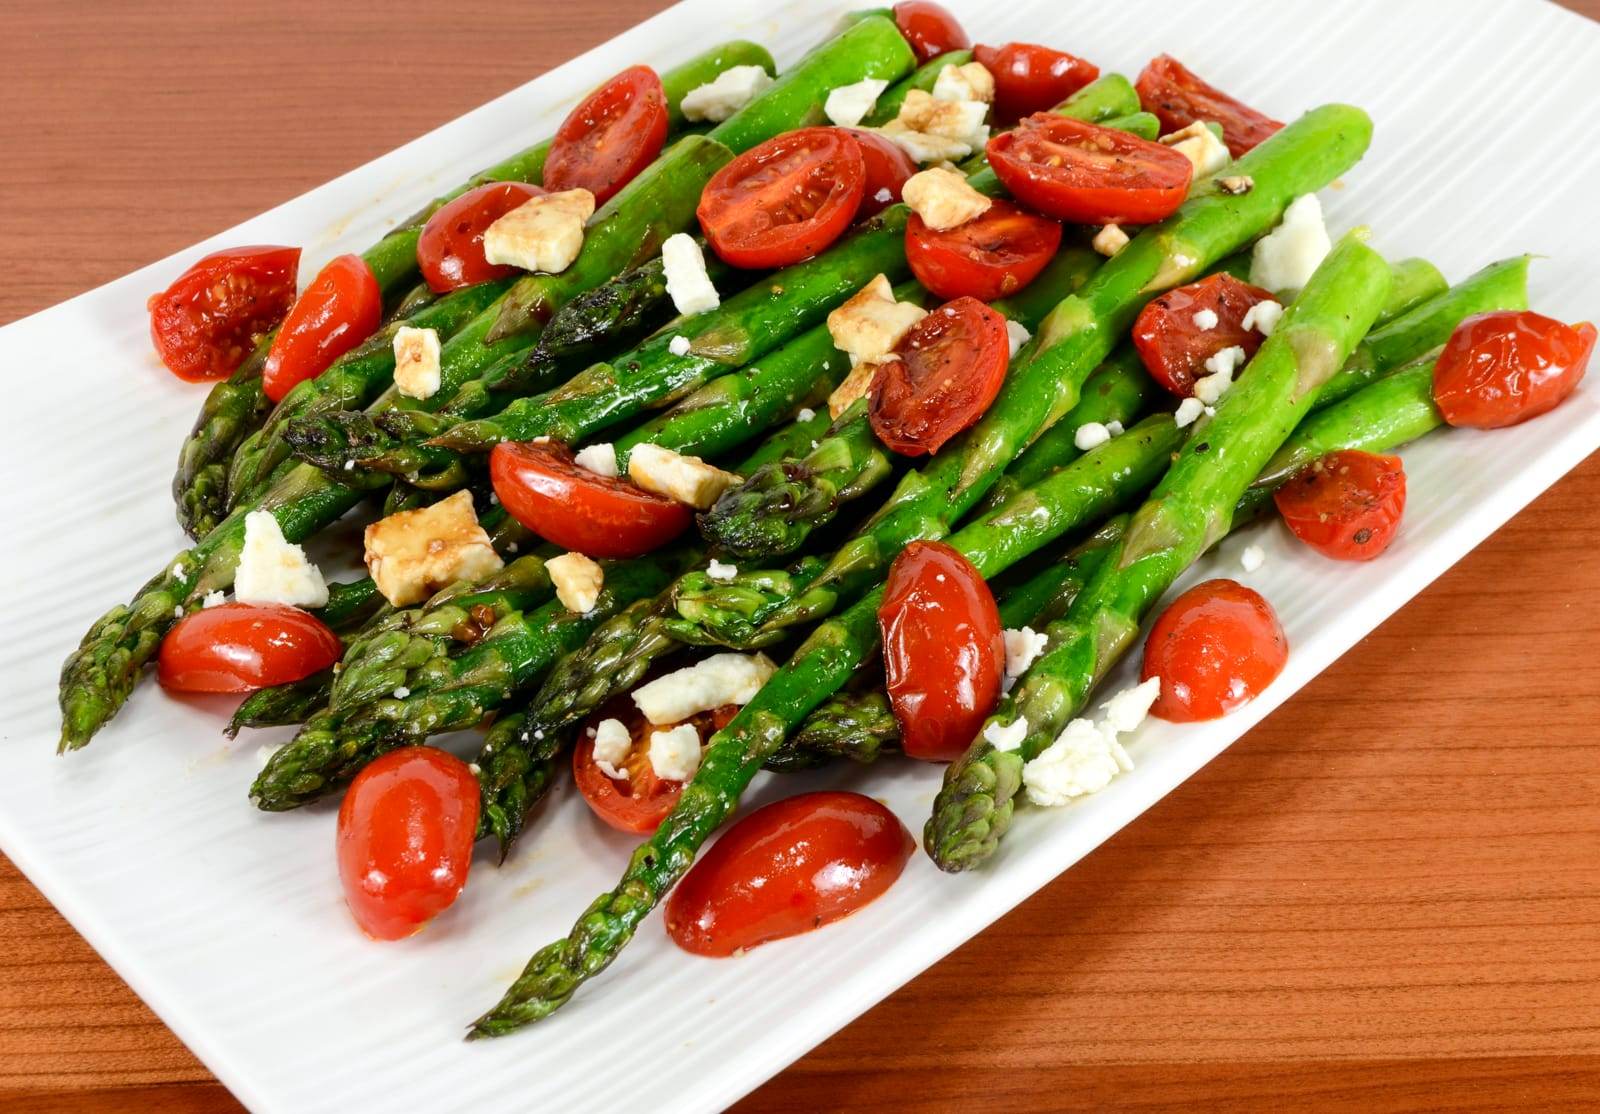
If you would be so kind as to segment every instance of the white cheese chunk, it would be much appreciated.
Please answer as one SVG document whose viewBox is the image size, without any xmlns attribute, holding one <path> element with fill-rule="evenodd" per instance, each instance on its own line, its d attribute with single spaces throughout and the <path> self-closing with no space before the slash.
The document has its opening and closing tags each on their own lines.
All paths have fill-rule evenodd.
<svg viewBox="0 0 1600 1114">
<path fill-rule="evenodd" d="M 671 354 L 677 356 L 684 356 L 689 354 L 692 346 L 690 341 L 687 337 L 680 335 L 674 335 L 669 339 L 668 349 Z"/>
<path fill-rule="evenodd" d="M 1027 796 L 1032 803 L 1046 807 L 1060 807 L 1077 797 L 1100 791 L 1119 773 L 1131 767 L 1131 762 L 1114 736 L 1087 719 L 1074 719 L 1050 746 L 1023 766 L 1023 782 Z"/>
<path fill-rule="evenodd" d="M 1115 438 L 1125 432 L 1123 424 L 1117 420 L 1112 420 L 1104 424 L 1111 437 Z"/>
<path fill-rule="evenodd" d="M 500 217 L 485 230 L 483 240 L 485 258 L 488 263 L 508 265 L 535 272 L 560 273 L 570 265 L 582 248 L 585 224 L 595 211 L 595 197 L 588 189 L 577 188 L 535 197 Z"/>
<path fill-rule="evenodd" d="M 692 89 L 681 99 L 680 108 L 686 120 L 719 122 L 724 121 L 774 84 L 773 78 L 759 65 L 739 65 L 725 70 L 712 81 Z"/>
<path fill-rule="evenodd" d="M 501 568 L 503 563 L 476 517 L 471 492 L 460 491 L 427 507 L 392 514 L 366 527 L 364 538 L 366 564 L 381 594 L 392 604 L 401 608 L 424 600 L 444 587 L 459 580 L 475 581 Z"/>
<path fill-rule="evenodd" d="M 1021 628 L 1006 628 L 1003 633 L 1006 658 L 1002 683 L 1003 691 L 1008 692 L 1015 683 L 1044 651 L 1048 641 L 1046 634 L 1025 626 Z"/>
<path fill-rule="evenodd" d="M 851 84 L 832 88 L 824 102 L 824 113 L 835 126 L 855 127 L 873 110 L 880 95 L 889 83 L 881 79 L 867 78 Z"/>
<path fill-rule="evenodd" d="M 1233 384 L 1235 370 L 1246 361 L 1246 353 L 1242 347 L 1230 346 L 1219 351 L 1206 359 L 1203 366 L 1210 374 L 1197 380 L 1194 385 L 1194 397 L 1204 404 L 1215 404 Z"/>
<path fill-rule="evenodd" d="M 234 578 L 234 594 L 237 601 L 245 603 L 275 603 L 314 608 L 324 606 L 330 597 L 321 571 L 307 559 L 301 546 L 287 542 L 275 517 L 269 511 L 253 511 L 245 519 L 245 536 Z"/>
<path fill-rule="evenodd" d="M 907 180 L 902 189 L 902 199 L 912 211 L 916 213 L 928 227 L 938 231 L 950 230 L 968 222 L 983 214 L 992 206 L 992 201 L 968 184 L 966 177 L 956 172 L 937 168 L 930 168 L 919 172 Z"/>
<path fill-rule="evenodd" d="M 706 574 L 712 580 L 725 582 L 730 581 L 737 576 L 738 571 L 737 566 L 730 564 L 725 564 L 716 559 L 712 558 L 707 567 Z"/>
<path fill-rule="evenodd" d="M 1332 248 L 1332 243 L 1324 223 L 1320 200 L 1313 194 L 1305 194 L 1288 206 L 1279 225 L 1255 244 L 1249 282 L 1275 293 L 1294 292 L 1303 287 Z"/>
<path fill-rule="evenodd" d="M 1185 155 L 1194 167 L 1194 175 L 1196 179 L 1213 175 L 1226 166 L 1231 160 L 1231 155 L 1225 144 L 1202 122 L 1196 121 L 1180 130 L 1161 137 L 1160 142 Z"/>
<path fill-rule="evenodd" d="M 1264 337 L 1272 334 L 1285 311 L 1284 307 L 1276 300 L 1266 300 L 1252 306 L 1246 313 L 1242 321 L 1242 327 L 1247 330 L 1253 329 L 1261 333 Z"/>
<path fill-rule="evenodd" d="M 862 362 L 857 364 L 841 383 L 830 393 L 827 403 L 830 416 L 836 420 L 855 402 L 859 399 L 867 397 L 878 366 L 877 362 Z"/>
<path fill-rule="evenodd" d="M 592 611 L 597 603 L 604 584 L 604 570 L 596 561 L 581 553 L 569 552 L 547 560 L 545 567 L 554 586 L 558 601 L 569 611 L 581 615 Z"/>
<path fill-rule="evenodd" d="M 631 734 L 619 719 L 608 718 L 601 721 L 593 730 L 593 756 L 596 766 L 609 777 L 615 780 L 626 780 L 630 777 L 623 765 L 631 752 L 633 743 Z"/>
<path fill-rule="evenodd" d="M 995 79 L 988 69 L 978 62 L 974 61 L 959 65 L 949 65 L 940 70 L 930 93 L 937 100 L 956 102 L 966 101 L 992 103 L 995 95 Z"/>
<path fill-rule="evenodd" d="M 1031 339 L 1031 335 L 1027 328 L 1019 322 L 1012 320 L 1007 320 L 1006 325 L 1010 357 L 1014 358 L 1023 346 Z"/>
<path fill-rule="evenodd" d="M 1102 227 L 1092 239 L 1091 244 L 1095 251 L 1107 257 L 1115 256 L 1129 243 L 1130 238 L 1120 226 L 1115 224 L 1109 224 Z"/>
<path fill-rule="evenodd" d="M 1008 752 L 1018 749 L 1027 736 L 1028 724 L 1026 717 L 1020 717 L 1008 724 L 1003 725 L 994 721 L 987 722 L 981 737 L 997 751 Z"/>
<path fill-rule="evenodd" d="M 914 303 L 896 301 L 888 278 L 880 273 L 848 300 L 828 314 L 827 325 L 835 346 L 849 356 L 855 364 L 878 362 L 888 357 L 907 332 L 926 316 L 926 311 Z"/>
<path fill-rule="evenodd" d="M 973 145 L 961 140 L 938 136 L 911 129 L 897 118 L 876 129 L 878 133 L 901 148 L 913 162 L 921 165 L 941 163 L 946 161 L 964 159 L 973 153 Z"/>
<path fill-rule="evenodd" d="M 958 141 L 972 149 L 987 144 L 989 129 L 985 122 L 989 105 L 977 100 L 943 100 L 921 90 L 911 90 L 905 98 L 895 122 L 905 129 L 926 135 Z"/>
<path fill-rule="evenodd" d="M 1199 419 L 1205 409 L 1205 403 L 1194 397 L 1183 398 L 1176 409 L 1174 416 L 1174 422 L 1177 428 L 1185 428 Z"/>
<path fill-rule="evenodd" d="M 636 689 L 632 695 L 635 704 L 652 724 L 660 725 L 680 722 L 696 714 L 727 705 L 742 705 L 748 702 L 773 674 L 776 667 L 764 654 L 746 655 L 734 653 L 719 653 L 704 659 L 694 665 L 660 677 Z"/>
<path fill-rule="evenodd" d="M 1112 435 L 1107 425 L 1097 422 L 1087 422 L 1077 428 L 1074 437 L 1074 444 L 1080 451 L 1088 451 L 1106 443 L 1111 439 Z"/>
<path fill-rule="evenodd" d="M 619 474 L 617 456 L 614 446 L 609 443 L 595 443 L 578 450 L 574 455 L 574 462 L 583 468 L 595 474 L 610 478 L 616 478 Z"/>
<path fill-rule="evenodd" d="M 815 411 L 809 407 L 803 407 L 795 414 L 795 421 L 802 423 L 808 423 L 815 419 L 816 415 Z"/>
<path fill-rule="evenodd" d="M 699 243 L 686 233 L 675 233 L 662 243 L 663 270 L 666 288 L 678 313 L 685 315 L 702 313 L 720 306 L 720 296 L 707 274 L 704 256 Z"/>
<path fill-rule="evenodd" d="M 686 783 L 693 777 L 700 764 L 701 752 L 699 733 L 693 724 L 683 723 L 669 730 L 652 732 L 649 741 L 649 757 L 653 771 L 659 779 Z"/>
<path fill-rule="evenodd" d="M 224 592 L 220 590 L 215 590 L 205 594 L 202 600 L 201 608 L 210 608 L 222 605 L 226 602 L 226 597 Z"/>
<path fill-rule="evenodd" d="M 1151 677 L 1140 684 L 1121 690 L 1101 705 L 1104 715 L 1104 729 L 1116 734 L 1125 734 L 1136 730 L 1146 719 L 1152 706 L 1159 697 L 1161 685 L 1159 677 Z"/>
<path fill-rule="evenodd" d="M 708 510 L 728 487 L 740 482 L 740 477 L 708 464 L 698 457 L 683 455 L 666 448 L 646 443 L 635 446 L 629 455 L 628 472 L 633 482 L 643 489 L 671 498 L 700 510 Z"/>
<path fill-rule="evenodd" d="M 1193 315 L 1193 322 L 1196 328 L 1202 331 L 1209 331 L 1216 328 L 1219 323 L 1219 318 L 1216 312 L 1210 309 L 1203 309 Z"/>
<path fill-rule="evenodd" d="M 1246 547 L 1241 553 L 1240 562 L 1241 566 L 1245 572 L 1252 573 L 1260 569 L 1265 562 L 1265 552 L 1262 546 L 1258 544 L 1253 544 Z"/>
<path fill-rule="evenodd" d="M 440 340 L 437 331 L 431 328 L 420 329 L 403 325 L 396 332 L 393 339 L 393 351 L 395 359 L 394 382 L 401 395 L 416 399 L 429 399 L 438 391 L 441 385 Z"/>
</svg>

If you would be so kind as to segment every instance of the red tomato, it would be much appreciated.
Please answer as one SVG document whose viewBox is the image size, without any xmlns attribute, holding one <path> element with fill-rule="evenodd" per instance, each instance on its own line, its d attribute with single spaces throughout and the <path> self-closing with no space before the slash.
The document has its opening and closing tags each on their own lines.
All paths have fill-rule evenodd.
<svg viewBox="0 0 1600 1114">
<path fill-rule="evenodd" d="M 1003 632 L 994 598 L 979 571 L 956 550 L 938 542 L 914 542 L 901 551 L 891 566 L 878 614 L 890 701 L 901 730 L 903 751 L 911 757 L 932 761 L 951 761 L 964 753 L 998 699 L 1005 658 Z"/>
<path fill-rule="evenodd" d="M 584 187 L 594 194 L 597 206 L 605 203 L 655 159 L 664 146 L 669 125 L 664 89 L 656 72 L 646 66 L 634 66 L 618 74 L 574 109 L 558 128 L 542 171 L 543 186 L 552 192 Z"/>
<path fill-rule="evenodd" d="M 382 293 L 366 261 L 351 253 L 335 258 L 324 267 L 294 303 L 272 343 L 263 370 L 264 393 L 274 402 L 280 401 L 298 383 L 316 377 L 342 355 L 359 344 L 376 330 L 381 320 Z"/>
<path fill-rule="evenodd" d="M 1281 673 L 1288 656 L 1288 641 L 1271 606 L 1256 592 L 1230 579 L 1205 581 L 1179 596 L 1157 619 L 1146 642 L 1142 678 L 1160 677 L 1161 691 L 1152 713 L 1173 723 L 1216 719 L 1255 698 Z"/>
<path fill-rule="evenodd" d="M 923 0 L 905 0 L 894 5 L 892 11 L 897 26 L 916 54 L 920 63 L 951 51 L 966 49 L 971 45 L 970 39 L 958 20 L 941 5 Z"/>
<path fill-rule="evenodd" d="M 819 253 L 841 235 L 851 223 L 864 196 L 866 172 L 862 146 L 841 129 L 817 127 L 786 132 L 738 156 L 714 175 L 703 191 L 696 215 L 714 251 L 732 266 L 763 269 L 786 266 Z"/>
<path fill-rule="evenodd" d="M 454 902 L 467 882 L 480 807 L 480 785 L 466 763 L 434 747 L 414 746 L 391 751 L 367 765 L 348 788 L 340 809 L 337 826 L 337 859 L 347 904 L 363 932 L 377 940 L 397 940 L 413 934 Z"/>
<path fill-rule="evenodd" d="M 865 173 L 863 195 L 856 215 L 857 219 L 865 219 L 876 214 L 889 205 L 899 201 L 904 184 L 918 169 L 902 148 L 875 132 L 863 129 L 844 128 L 856 141 L 862 154 Z"/>
<path fill-rule="evenodd" d="M 1193 176 L 1194 166 L 1180 151 L 1119 131 L 1044 112 L 1025 118 L 1017 128 L 993 136 L 986 147 L 990 164 L 1008 191 L 1022 203 L 1058 219 L 1089 224 L 1125 223 L 1150 224 L 1171 214 L 1183 202 Z"/>
<path fill-rule="evenodd" d="M 869 419 L 874 433 L 893 451 L 910 456 L 935 453 L 951 438 L 976 423 L 999 392 L 1009 360 L 1009 341 L 1004 317 L 975 298 L 960 297 L 924 317 L 897 345 L 894 358 L 880 364 L 871 384 Z"/>
<path fill-rule="evenodd" d="M 417 253 L 421 272 L 433 291 L 443 293 L 466 286 L 513 275 L 519 270 L 513 266 L 490 264 L 485 257 L 482 238 L 488 227 L 502 216 L 546 192 L 538 186 L 517 182 L 494 182 L 470 190 L 443 206 L 430 217 L 419 238 Z"/>
<path fill-rule="evenodd" d="M 917 844 L 895 815 L 879 802 L 856 793 L 832 791 L 807 793 L 768 804 L 739 820 L 703 855 L 670 895 L 664 913 L 667 934 L 684 950 L 701 956 L 726 957 L 770 941 L 806 933 L 855 912 L 885 892 L 898 878 Z"/>
<path fill-rule="evenodd" d="M 1265 338 L 1258 330 L 1243 328 L 1243 319 L 1254 305 L 1273 298 L 1271 292 L 1245 283 L 1223 272 L 1169 291 L 1146 304 L 1133 325 L 1133 342 L 1147 370 L 1156 381 L 1178 397 L 1192 396 L 1194 381 L 1206 374 L 1203 367 L 1205 361 L 1223 349 L 1235 346 L 1244 348 L 1247 357 L 1252 357 Z M 1197 314 L 1208 311 L 1216 316 L 1217 324 L 1205 330 L 1194 322 Z"/>
<path fill-rule="evenodd" d="M 342 657 L 343 647 L 338 637 L 313 614 L 287 605 L 229 603 L 191 612 L 178 621 L 161 642 L 157 677 L 164 688 L 174 692 L 239 693 L 299 680 L 329 667 Z"/>
<path fill-rule="evenodd" d="M 1009 43 L 999 47 L 979 45 L 974 49 L 974 57 L 995 77 L 995 117 L 1002 121 L 1014 120 L 1052 108 L 1097 78 L 1100 72 L 1097 66 L 1081 58 L 1037 44 Z"/>
<path fill-rule="evenodd" d="M 1289 479 L 1273 496 L 1285 524 L 1299 539 L 1329 558 L 1341 560 L 1370 560 L 1387 550 L 1398 530 L 1406 500 L 1406 480 L 1401 458 L 1351 450 L 1333 452 Z"/>
<path fill-rule="evenodd" d="M 293 302 L 300 248 L 272 246 L 251 246 L 211 253 L 194 264 L 166 289 L 148 300 L 153 344 L 166 367 L 182 379 L 196 381 L 226 376 L 236 369 L 265 334 L 279 324 Z"/>
<path fill-rule="evenodd" d="M 1284 124 L 1270 118 L 1210 85 L 1169 55 L 1164 54 L 1152 60 L 1141 73 L 1136 84 L 1142 107 L 1159 118 L 1164 135 L 1198 121 L 1212 121 L 1221 125 L 1225 142 L 1234 158 L 1239 157 L 1282 128 Z"/>
<path fill-rule="evenodd" d="M 912 272 L 922 285 L 941 298 L 973 297 L 986 302 L 1014 293 L 1032 282 L 1054 256 L 1062 237 L 1061 224 L 1022 209 L 1004 200 L 994 200 L 987 212 L 948 231 L 934 231 L 914 212 L 908 220 L 905 249 Z"/>
<path fill-rule="evenodd" d="M 586 721 L 573 753 L 573 776 L 582 796 L 596 816 L 616 830 L 634 834 L 652 834 L 677 803 L 685 783 L 657 777 L 648 756 L 650 734 L 673 729 L 677 724 L 655 726 L 650 724 L 627 696 L 610 702 Z M 617 718 L 628 728 L 634 744 L 622 768 L 629 776 L 625 779 L 613 779 L 594 762 L 594 741 L 588 732 L 606 718 Z M 691 717 L 704 744 L 736 715 L 738 708 L 731 705 Z"/>
<path fill-rule="evenodd" d="M 602 476 L 576 464 L 569 449 L 556 443 L 502 443 L 495 446 L 490 457 L 490 475 L 494 491 L 508 512 L 523 525 L 554 544 L 598 558 L 634 558 L 654 550 L 684 532 L 692 523 L 692 509 L 671 499 L 643 490 L 624 479 Z"/>
<path fill-rule="evenodd" d="M 1583 379 L 1596 341 L 1596 326 L 1586 322 L 1575 327 L 1530 311 L 1500 311 L 1469 317 L 1460 324 L 1442 350 L 1434 368 L 1433 395 L 1444 418 L 1452 426 L 1489 429 L 1514 425 L 1552 410 L 1568 397 Z"/>
</svg>

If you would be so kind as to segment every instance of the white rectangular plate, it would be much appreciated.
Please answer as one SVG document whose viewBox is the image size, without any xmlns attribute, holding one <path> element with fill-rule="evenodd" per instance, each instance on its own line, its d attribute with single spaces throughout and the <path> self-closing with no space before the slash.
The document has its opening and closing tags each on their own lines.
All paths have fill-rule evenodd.
<svg viewBox="0 0 1600 1114">
<path fill-rule="evenodd" d="M 1240 575 L 1276 604 L 1295 649 L 1286 673 L 1262 699 L 1222 723 L 1178 728 L 1153 723 L 1131 742 L 1137 770 L 1071 809 L 1023 814 L 1002 856 L 973 876 L 943 877 L 919 854 L 887 898 L 829 929 L 728 961 L 697 960 L 670 946 L 654 917 L 617 964 L 554 1019 L 512 1039 L 464 1045 L 463 1025 L 495 1000 L 532 950 L 556 936 L 622 869 L 631 841 L 600 828 L 571 793 L 559 791 L 507 868 L 481 862 L 460 905 L 418 938 L 384 947 L 363 940 L 342 907 L 334 869 L 332 808 L 263 816 L 244 799 L 266 732 L 227 745 L 218 734 L 224 704 L 167 700 L 149 683 L 85 753 L 55 758 L 57 666 L 89 622 L 132 592 L 182 545 L 167 493 L 174 456 L 202 395 L 159 372 L 149 351 L 144 300 L 203 250 L 240 241 L 306 243 L 309 265 L 373 242 L 388 223 L 475 169 L 550 132 L 581 90 L 630 63 L 672 64 L 719 38 L 747 35 L 793 61 L 848 4 L 688 2 L 376 162 L 177 256 L 0 331 L 12 416 L 4 443 L 1 663 L 0 845 L 216 1074 L 251 1108 L 278 1111 L 625 1108 L 646 1078 L 657 1110 L 702 1110 L 730 1103 L 1026 898 L 1182 782 L 1600 444 L 1600 399 L 1592 383 L 1556 413 L 1513 431 L 1436 436 L 1405 452 L 1412 494 L 1401 542 L 1371 566 L 1331 566 L 1291 546 L 1276 525 L 1228 542 L 1193 575 Z M 1064 6 L 1052 0 L 948 0 L 982 41 L 1033 40 L 1061 46 L 1132 76 L 1151 55 L 1168 50 L 1241 97 L 1284 118 L 1331 99 L 1364 105 L 1378 123 L 1371 155 L 1325 198 L 1334 229 L 1367 223 L 1390 256 L 1426 255 L 1456 279 L 1497 256 L 1536 251 L 1535 302 L 1546 313 L 1577 320 L 1600 308 L 1600 224 L 1587 217 L 1600 148 L 1574 137 L 1571 118 L 1593 106 L 1600 28 L 1545 3 L 1217 0 L 1197 15 L 1158 0 Z M 758 801 L 819 784 L 854 784 L 885 800 L 919 832 L 940 775 L 934 767 L 895 763 L 757 786 Z M 1268 564 L 1245 576 L 1236 558 L 1249 539 L 1266 545 Z"/>
</svg>

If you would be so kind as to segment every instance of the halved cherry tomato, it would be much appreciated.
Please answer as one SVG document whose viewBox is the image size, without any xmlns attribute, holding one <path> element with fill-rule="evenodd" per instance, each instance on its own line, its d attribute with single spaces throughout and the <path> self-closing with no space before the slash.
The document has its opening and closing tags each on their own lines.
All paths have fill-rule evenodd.
<svg viewBox="0 0 1600 1114">
<path fill-rule="evenodd" d="M 965 297 L 946 303 L 916 324 L 896 347 L 894 358 L 880 364 L 871 383 L 869 418 L 873 431 L 892 451 L 911 456 L 935 453 L 949 440 L 978 421 L 999 392 L 1009 360 L 1009 341 L 1004 317 L 977 299 Z"/>
<path fill-rule="evenodd" d="M 876 214 L 889 205 L 900 201 L 904 184 L 917 170 L 916 165 L 902 148 L 875 132 L 856 128 L 842 128 L 858 143 L 863 159 L 865 174 L 863 195 L 856 215 L 856 219 L 865 219 Z"/>
<path fill-rule="evenodd" d="M 1012 42 L 998 47 L 979 45 L 974 48 L 974 58 L 991 72 L 995 80 L 995 115 L 999 121 L 1009 121 L 1052 108 L 1100 76 L 1098 67 L 1084 59 L 1037 44 Z"/>
<path fill-rule="evenodd" d="M 733 266 L 748 268 L 783 267 L 817 254 L 841 235 L 850 225 L 864 196 L 866 172 L 862 146 L 843 129 L 816 127 L 786 132 L 740 155 L 714 175 L 703 191 L 696 215 L 716 254 Z"/>
<path fill-rule="evenodd" d="M 1003 633 L 995 600 L 979 571 L 954 548 L 937 542 L 914 542 L 901 551 L 891 566 L 878 616 L 882 636 L 887 690 L 901 732 L 903 751 L 911 757 L 932 761 L 950 761 L 963 754 L 998 699 L 1005 658 Z"/>
<path fill-rule="evenodd" d="M 280 323 L 294 300 L 300 248 L 276 246 L 249 246 L 212 253 L 197 261 L 164 291 L 148 298 L 153 344 L 166 367 L 183 380 L 198 381 L 226 376 L 236 369 L 263 336 Z"/>
<path fill-rule="evenodd" d="M 597 206 L 603 204 L 656 158 L 664 146 L 669 124 L 664 90 L 659 76 L 649 67 L 640 65 L 626 69 L 599 88 L 569 114 L 556 133 L 543 169 L 542 180 L 545 189 L 555 192 L 583 187 L 594 194 Z"/>
<path fill-rule="evenodd" d="M 480 786 L 467 763 L 435 747 L 415 746 L 394 750 L 368 764 L 348 788 L 339 811 L 336 842 L 339 872 L 348 907 L 364 932 L 377 940 L 396 940 L 411 935 L 454 902 L 467 882 L 480 807 Z"/>
<path fill-rule="evenodd" d="M 610 701 L 586 721 L 573 752 L 574 781 L 588 806 L 602 821 L 620 831 L 635 834 L 652 834 L 677 803 L 685 783 L 657 777 L 649 758 L 649 737 L 654 732 L 672 730 L 678 724 L 651 725 L 627 696 Z M 595 763 L 593 739 L 588 732 L 606 718 L 616 718 L 628 729 L 634 745 L 621 769 L 629 775 L 626 779 L 613 779 Z M 731 720 L 739 708 L 731 705 L 690 717 L 704 743 Z"/>
<path fill-rule="evenodd" d="M 1158 383 L 1180 398 L 1192 395 L 1195 380 L 1205 374 L 1204 362 L 1225 348 L 1236 346 L 1244 349 L 1247 357 L 1253 356 L 1265 338 L 1258 330 L 1243 328 L 1243 319 L 1254 305 L 1272 299 L 1272 293 L 1241 281 L 1223 272 L 1169 291 L 1147 303 L 1135 322 L 1132 335 L 1134 344 L 1147 370 Z M 1217 324 L 1206 330 L 1196 323 L 1196 314 L 1214 313 Z"/>
<path fill-rule="evenodd" d="M 540 186 L 517 182 L 492 182 L 468 191 L 440 208 L 429 219 L 420 235 L 416 253 L 421 271 L 433 292 L 443 293 L 469 285 L 510 276 L 518 272 L 514 266 L 487 263 L 483 246 L 483 236 L 488 227 L 502 216 L 545 192 Z"/>
<path fill-rule="evenodd" d="M 1487 429 L 1514 425 L 1553 410 L 1575 390 L 1585 375 L 1596 340 L 1596 327 L 1586 322 L 1574 327 L 1531 311 L 1499 311 L 1469 317 L 1458 326 L 1442 350 L 1434 367 L 1433 396 L 1446 422 L 1454 426 Z"/>
<path fill-rule="evenodd" d="M 316 377 L 342 355 L 362 342 L 376 330 L 381 321 L 382 293 L 370 268 L 358 255 L 346 254 L 329 261 L 294 303 L 272 343 L 262 372 L 265 395 L 277 403 L 298 383 Z"/>
<path fill-rule="evenodd" d="M 1047 113 L 1026 117 L 1017 128 L 996 135 L 988 142 L 987 153 L 992 168 L 1010 193 L 1023 203 L 1058 219 L 1091 224 L 1123 223 L 1144 224 L 1162 220 L 1183 202 L 1193 176 L 1194 165 L 1178 150 L 1119 131 Z"/>
<path fill-rule="evenodd" d="M 850 914 L 876 899 L 898 879 L 917 844 L 892 811 L 875 800 L 855 793 L 832 791 L 802 794 L 766 805 L 738 821 L 702 856 L 669 896 L 664 915 L 668 936 L 684 950 L 701 956 L 726 957 L 771 941 L 806 933 Z"/>
<path fill-rule="evenodd" d="M 577 465 L 569 448 L 555 443 L 504 443 L 495 446 L 490 457 L 490 474 L 494 492 L 514 519 L 550 542 L 597 558 L 624 558 L 642 556 L 683 533 L 693 523 L 690 507 L 642 489 L 624 479 L 603 476 Z"/>
<path fill-rule="evenodd" d="M 312 613 L 286 605 L 229 603 L 190 612 L 175 624 L 161 643 L 158 662 L 158 681 L 169 691 L 203 693 L 240 693 L 299 680 L 328 668 L 342 657 L 343 647 L 338 637 Z"/>
<path fill-rule="evenodd" d="M 1369 560 L 1384 552 L 1395 538 L 1404 511 L 1406 496 L 1406 479 L 1401 458 L 1351 450 L 1333 452 L 1292 477 L 1274 493 L 1275 502 L 1283 520 L 1296 537 L 1325 556 L 1340 560 Z"/>
<path fill-rule="evenodd" d="M 1234 158 L 1239 157 L 1282 128 L 1283 124 L 1265 115 L 1209 84 L 1170 55 L 1163 54 L 1149 62 L 1136 80 L 1136 88 L 1143 108 L 1158 117 L 1164 135 L 1198 121 L 1212 121 L 1221 125 L 1225 142 Z"/>
<path fill-rule="evenodd" d="M 954 15 L 940 5 L 926 0 L 905 0 L 894 5 L 892 10 L 897 27 L 915 52 L 920 63 L 951 51 L 966 49 L 971 45 L 970 38 Z"/>
<path fill-rule="evenodd" d="M 983 215 L 944 232 L 929 228 L 919 215 L 912 213 L 907 224 L 906 253 L 912 272 L 922 285 L 941 298 L 950 299 L 966 296 L 988 302 L 1014 293 L 1032 282 L 1054 256 L 1063 235 L 1060 223 L 1034 214 L 998 198 Z"/>
<path fill-rule="evenodd" d="M 1217 579 L 1203 582 L 1179 596 L 1154 623 L 1146 644 L 1141 678 L 1160 677 L 1162 690 L 1151 711 L 1158 717 L 1174 722 L 1189 722 L 1219 718 L 1257 696 L 1280 674 L 1288 658 L 1288 641 L 1272 608 L 1258 593 L 1232 580 Z"/>
</svg>

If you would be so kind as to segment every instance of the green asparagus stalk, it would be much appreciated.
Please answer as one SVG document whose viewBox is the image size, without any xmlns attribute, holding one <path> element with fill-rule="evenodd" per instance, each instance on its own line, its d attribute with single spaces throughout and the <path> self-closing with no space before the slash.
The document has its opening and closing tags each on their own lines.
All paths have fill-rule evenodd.
<svg viewBox="0 0 1600 1114">
<path fill-rule="evenodd" d="M 872 111 L 862 121 L 863 127 L 877 127 L 895 118 L 908 93 L 913 90 L 931 92 L 940 72 L 951 65 L 961 65 L 972 61 L 972 52 L 967 49 L 947 52 L 921 64 L 913 72 L 886 88 L 879 97 Z"/>
</svg>

